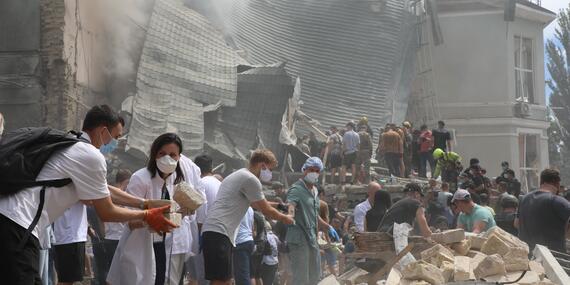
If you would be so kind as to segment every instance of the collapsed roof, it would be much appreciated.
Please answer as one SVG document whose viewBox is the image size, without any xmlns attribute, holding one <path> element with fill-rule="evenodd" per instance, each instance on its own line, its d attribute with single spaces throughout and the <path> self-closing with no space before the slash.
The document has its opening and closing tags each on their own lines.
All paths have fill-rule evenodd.
<svg viewBox="0 0 570 285">
<path fill-rule="evenodd" d="M 244 50 L 248 61 L 254 64 L 268 64 L 278 61 L 287 61 L 287 69 L 293 76 L 301 76 L 303 88 L 301 96 L 304 112 L 323 123 L 325 128 L 332 124 L 343 125 L 348 121 L 367 116 L 372 126 L 378 127 L 387 122 L 404 120 L 410 84 L 414 74 L 413 67 L 416 49 L 414 16 L 408 12 L 410 0 L 365 1 L 263 0 L 236 0 L 230 17 L 226 19 L 229 32 L 238 48 Z"/>
<path fill-rule="evenodd" d="M 224 106 L 235 106 L 237 94 L 237 65 L 245 62 L 225 42 L 222 35 L 212 27 L 206 18 L 185 6 L 179 0 L 156 0 L 152 13 L 143 48 L 136 80 L 137 93 L 132 100 L 132 119 L 127 143 L 129 148 L 135 149 L 146 155 L 154 138 L 165 132 L 177 132 L 184 142 L 187 153 L 194 153 L 202 149 L 204 138 L 204 106 L 218 104 Z"/>
</svg>

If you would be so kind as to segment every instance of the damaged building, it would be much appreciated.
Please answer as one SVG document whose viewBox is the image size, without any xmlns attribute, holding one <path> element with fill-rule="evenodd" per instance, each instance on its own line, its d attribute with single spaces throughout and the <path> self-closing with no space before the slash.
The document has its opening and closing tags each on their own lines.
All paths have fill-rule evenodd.
<svg viewBox="0 0 570 285">
<path fill-rule="evenodd" d="M 212 1 L 154 0 L 97 1 L 77 0 L 0 1 L 0 112 L 5 114 L 8 130 L 26 126 L 49 126 L 62 129 L 79 129 L 85 112 L 93 105 L 107 103 L 124 112 L 128 119 L 127 154 L 138 161 L 145 159 L 152 140 L 161 133 L 173 131 L 181 135 L 191 156 L 201 151 L 216 153 L 218 161 L 234 161 L 237 168 L 254 146 L 266 146 L 276 151 L 281 159 L 284 149 L 279 140 L 282 118 L 293 95 L 295 80 L 299 80 L 300 109 L 320 123 L 319 130 L 367 116 L 375 132 L 387 122 L 399 123 L 405 119 L 433 126 L 442 118 L 454 134 L 455 148 L 466 159 L 477 156 L 492 175 L 498 174 L 500 161 L 509 161 L 529 190 L 536 185 L 536 173 L 548 165 L 546 134 L 546 103 L 544 98 L 543 29 L 556 15 L 531 1 L 519 0 L 423 0 L 336 1 L 246 0 L 222 1 L 224 8 Z"/>
</svg>

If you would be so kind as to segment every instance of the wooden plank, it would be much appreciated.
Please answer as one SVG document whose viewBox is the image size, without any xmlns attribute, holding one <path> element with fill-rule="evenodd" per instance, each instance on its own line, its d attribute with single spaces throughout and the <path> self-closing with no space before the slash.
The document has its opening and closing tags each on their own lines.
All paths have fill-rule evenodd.
<svg viewBox="0 0 570 285">
<path fill-rule="evenodd" d="M 414 245 L 413 243 L 410 243 L 395 257 L 382 268 L 373 274 L 370 274 L 366 275 L 367 279 L 367 284 L 370 285 L 376 285 L 378 280 L 380 280 L 397 262 L 413 249 Z"/>
<path fill-rule="evenodd" d="M 570 284 L 570 278 L 559 263 L 557 261 L 549 249 L 544 246 L 540 245 L 536 245 L 533 254 L 537 261 L 541 263 L 545 270 L 546 276 L 552 281 L 557 284 Z"/>
</svg>

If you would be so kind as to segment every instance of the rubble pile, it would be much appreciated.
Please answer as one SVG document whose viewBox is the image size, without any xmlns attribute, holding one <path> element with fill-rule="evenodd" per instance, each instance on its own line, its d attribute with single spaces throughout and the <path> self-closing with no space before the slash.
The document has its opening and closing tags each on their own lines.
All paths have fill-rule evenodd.
<svg viewBox="0 0 570 285">
<path fill-rule="evenodd" d="M 548 279 L 542 264 L 528 259 L 529 249 L 527 244 L 498 227 L 494 227 L 481 235 L 465 234 L 463 230 L 457 229 L 433 234 L 432 239 L 437 244 L 421 252 L 418 260 L 405 265 L 401 271 L 393 268 L 386 281 L 386 285 L 405 284 L 444 284 L 448 282 L 456 282 L 472 280 L 483 280 L 489 282 L 517 282 L 512 284 L 524 285 L 529 284 L 555 284 Z"/>
</svg>

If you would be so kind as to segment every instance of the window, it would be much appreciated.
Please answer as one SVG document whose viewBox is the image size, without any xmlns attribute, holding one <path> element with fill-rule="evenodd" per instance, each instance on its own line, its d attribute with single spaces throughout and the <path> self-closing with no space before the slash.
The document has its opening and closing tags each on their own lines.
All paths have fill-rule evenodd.
<svg viewBox="0 0 570 285">
<path fill-rule="evenodd" d="M 519 36 L 515 36 L 514 41 L 514 63 L 515 79 L 515 97 L 517 102 L 535 103 L 534 98 L 534 87 L 533 64 L 533 57 L 532 40 L 530 39 Z"/>
<path fill-rule="evenodd" d="M 539 135 L 535 134 L 527 134 L 521 133 L 519 136 L 519 151 L 520 171 L 519 182 L 520 180 L 523 192 L 533 191 L 539 187 L 540 156 Z"/>
</svg>

